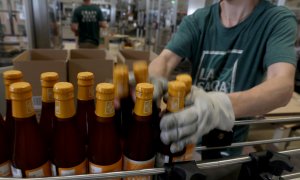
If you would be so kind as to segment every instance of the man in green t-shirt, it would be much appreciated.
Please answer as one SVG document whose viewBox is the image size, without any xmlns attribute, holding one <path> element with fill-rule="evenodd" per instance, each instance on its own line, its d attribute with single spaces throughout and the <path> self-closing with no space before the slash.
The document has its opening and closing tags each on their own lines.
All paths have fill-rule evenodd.
<svg viewBox="0 0 300 180">
<path fill-rule="evenodd" d="M 72 21 L 71 29 L 75 34 L 78 38 L 78 47 L 81 48 L 98 48 L 100 40 L 100 27 L 103 28 L 107 28 L 108 26 L 99 7 L 96 5 L 91 4 L 91 0 L 83 0 L 83 4 L 80 7 L 76 8 L 73 14 Z"/>
<path fill-rule="evenodd" d="M 164 50 L 149 66 L 149 72 L 155 88 L 154 97 L 160 97 L 167 88 L 166 79 L 183 58 L 188 58 L 192 65 L 193 89 L 186 99 L 186 109 L 180 112 L 163 116 L 160 124 L 161 132 L 160 136 L 163 143 L 171 145 L 171 152 L 181 151 L 187 144 L 196 143 L 206 134 L 215 129 L 226 131 L 234 131 L 234 142 L 244 141 L 247 136 L 248 126 L 240 126 L 234 127 L 234 121 L 262 115 L 276 108 L 287 105 L 293 93 L 296 58 L 294 47 L 297 31 L 297 24 L 295 15 L 286 8 L 275 6 L 266 0 L 221 0 L 220 2 L 204 9 L 200 9 L 191 15 L 184 18 L 178 30 Z M 219 152 L 221 157 L 225 155 L 238 155 L 241 151 L 229 151 Z"/>
</svg>

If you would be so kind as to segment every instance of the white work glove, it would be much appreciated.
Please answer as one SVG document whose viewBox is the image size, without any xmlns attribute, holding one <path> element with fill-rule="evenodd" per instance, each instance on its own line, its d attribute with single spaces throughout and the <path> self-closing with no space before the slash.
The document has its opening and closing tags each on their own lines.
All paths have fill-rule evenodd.
<svg viewBox="0 0 300 180">
<path fill-rule="evenodd" d="M 231 102 L 229 98 L 225 93 L 219 92 L 205 92 L 203 89 L 193 86 L 190 94 L 186 98 L 185 102 L 186 108 L 182 111 L 165 115 L 161 120 L 160 126 L 161 132 L 160 136 L 163 143 L 167 145 L 171 144 L 170 149 L 172 153 L 178 152 L 184 149 L 187 144 L 195 144 L 199 138 L 216 128 L 225 131 L 231 131 L 234 124 L 235 118 Z"/>
</svg>

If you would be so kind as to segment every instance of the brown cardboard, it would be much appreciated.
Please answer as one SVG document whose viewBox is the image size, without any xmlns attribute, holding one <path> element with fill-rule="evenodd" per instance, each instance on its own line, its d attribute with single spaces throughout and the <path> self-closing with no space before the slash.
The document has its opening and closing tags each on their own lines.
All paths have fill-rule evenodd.
<svg viewBox="0 0 300 180">
<path fill-rule="evenodd" d="M 71 50 L 70 53 L 70 57 L 68 65 L 68 72 L 69 82 L 73 83 L 73 84 L 76 90 L 77 88 L 77 74 L 80 72 L 88 71 L 94 73 L 95 79 L 95 87 L 98 83 L 107 82 L 111 82 L 112 78 L 112 72 L 114 64 L 114 59 L 111 55 L 107 50 L 87 49 L 79 49 L 77 50 Z"/>
<path fill-rule="evenodd" d="M 32 84 L 33 96 L 40 96 L 41 94 L 40 73 L 52 71 L 58 73 L 61 81 L 67 81 L 67 73 L 66 69 L 67 65 L 68 53 L 66 50 L 62 50 L 40 49 L 36 49 L 34 50 L 29 50 L 24 52 L 18 56 L 13 60 L 14 69 L 22 71 L 24 75 L 24 80 Z"/>
<path fill-rule="evenodd" d="M 117 62 L 120 63 L 124 63 L 128 65 L 129 70 L 132 70 L 132 66 L 134 62 L 134 61 L 141 60 L 145 60 L 149 62 L 150 62 L 158 56 L 157 54 L 151 51 L 146 51 L 128 50 L 120 50 L 120 51 L 117 56 Z"/>
</svg>

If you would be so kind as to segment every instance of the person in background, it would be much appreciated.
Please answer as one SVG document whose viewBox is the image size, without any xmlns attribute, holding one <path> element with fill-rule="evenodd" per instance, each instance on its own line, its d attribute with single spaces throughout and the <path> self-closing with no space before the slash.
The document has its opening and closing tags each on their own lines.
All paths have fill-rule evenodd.
<svg viewBox="0 0 300 180">
<path fill-rule="evenodd" d="M 78 47 L 81 48 L 98 48 L 100 41 L 100 28 L 108 28 L 108 24 L 104 19 L 103 15 L 99 7 L 99 6 L 91 4 L 91 0 L 83 0 L 83 4 L 75 9 L 74 13 L 73 13 L 71 29 L 75 34 L 78 38 Z"/>
<path fill-rule="evenodd" d="M 233 142 L 240 142 L 246 140 L 249 126 L 234 126 L 234 121 L 253 118 L 258 115 L 262 115 L 276 108 L 287 105 L 293 93 L 296 59 L 294 47 L 297 31 L 297 22 L 294 14 L 285 7 L 276 6 L 265 0 L 220 0 L 217 4 L 196 11 L 191 15 L 185 17 L 176 33 L 163 51 L 149 66 L 149 73 L 155 88 L 154 97 L 161 97 L 167 88 L 167 79 L 173 70 L 183 58 L 187 58 L 191 61 L 192 67 L 193 86 L 191 92 L 186 99 L 186 107 L 183 111 L 163 116 L 160 124 L 161 132 L 160 136 L 163 143 L 171 145 L 171 151 L 175 153 L 182 150 L 187 144 L 196 143 L 205 135 L 215 129 L 226 131 L 233 131 Z M 218 158 L 226 156 L 241 155 L 241 149 L 231 150 L 226 150 L 211 158 Z"/>
</svg>

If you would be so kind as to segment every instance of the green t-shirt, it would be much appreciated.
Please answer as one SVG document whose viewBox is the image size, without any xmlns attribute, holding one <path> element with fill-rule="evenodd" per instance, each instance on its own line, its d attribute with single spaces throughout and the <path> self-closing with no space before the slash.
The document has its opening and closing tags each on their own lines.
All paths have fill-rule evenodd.
<svg viewBox="0 0 300 180">
<path fill-rule="evenodd" d="M 83 5 L 77 8 L 76 8 L 73 14 L 72 21 L 72 23 L 78 23 L 78 27 L 79 43 L 82 42 L 88 42 L 92 43 L 96 45 L 99 45 L 100 37 L 99 32 L 100 34 L 99 26 L 99 22 L 104 21 L 103 15 L 99 7 L 95 5 Z"/>
<path fill-rule="evenodd" d="M 261 0 L 252 13 L 243 21 L 234 27 L 228 28 L 224 27 L 220 18 L 220 5 L 218 3 L 206 8 L 197 10 L 194 14 L 185 17 L 178 30 L 169 43 L 166 48 L 183 58 L 188 58 L 192 64 L 192 71 L 193 83 L 198 86 L 202 86 L 207 91 L 219 91 L 227 93 L 246 90 L 251 88 L 260 83 L 261 83 L 266 74 L 267 69 L 271 64 L 279 62 L 287 62 L 296 65 L 296 54 L 294 48 L 297 32 L 297 22 L 294 14 L 286 8 L 272 5 L 269 1 Z"/>
</svg>

